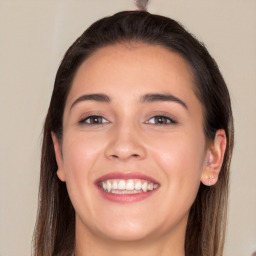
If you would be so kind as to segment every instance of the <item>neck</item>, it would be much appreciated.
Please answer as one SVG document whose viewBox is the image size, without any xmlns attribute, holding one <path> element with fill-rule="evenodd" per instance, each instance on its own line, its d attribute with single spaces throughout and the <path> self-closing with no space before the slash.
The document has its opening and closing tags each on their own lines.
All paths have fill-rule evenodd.
<svg viewBox="0 0 256 256">
<path fill-rule="evenodd" d="M 113 240 L 104 236 L 95 235 L 91 232 L 83 228 L 76 228 L 76 235 L 75 256 L 111 256 L 115 255 L 122 256 L 138 256 L 136 255 L 145 256 L 163 256 L 170 255 L 181 256 L 185 256 L 184 243 L 185 245 L 185 237 L 186 223 L 180 223 L 184 226 L 181 233 L 180 231 L 180 226 L 175 232 L 174 230 L 159 239 L 154 236 L 149 237 L 136 241 L 121 241 Z"/>
</svg>

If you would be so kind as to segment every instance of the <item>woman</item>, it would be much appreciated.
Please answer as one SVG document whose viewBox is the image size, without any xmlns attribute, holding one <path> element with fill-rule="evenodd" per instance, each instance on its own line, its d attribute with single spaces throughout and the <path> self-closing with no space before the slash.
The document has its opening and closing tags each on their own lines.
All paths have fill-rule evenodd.
<svg viewBox="0 0 256 256">
<path fill-rule="evenodd" d="M 233 145 L 233 125 L 231 105 L 228 91 L 217 65 L 204 46 L 174 20 L 142 11 L 126 11 L 97 21 L 78 38 L 66 53 L 57 73 L 49 110 L 45 121 L 42 151 L 40 187 L 40 201 L 34 237 L 35 256 L 68 255 L 85 256 L 83 255 L 142 255 L 211 256 L 222 255 L 224 243 L 227 212 L 229 169 Z"/>
</svg>

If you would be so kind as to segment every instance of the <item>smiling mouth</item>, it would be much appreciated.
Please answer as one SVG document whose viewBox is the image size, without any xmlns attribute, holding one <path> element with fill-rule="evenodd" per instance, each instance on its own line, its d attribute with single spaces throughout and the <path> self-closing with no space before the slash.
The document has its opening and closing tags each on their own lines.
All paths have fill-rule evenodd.
<svg viewBox="0 0 256 256">
<path fill-rule="evenodd" d="M 155 179 L 142 173 L 132 172 L 111 172 L 99 178 L 95 181 L 95 184 L 98 188 L 99 194 L 105 199 L 117 203 L 129 203 L 138 202 L 146 199 L 152 196 L 158 189 L 161 185 Z"/>
<path fill-rule="evenodd" d="M 108 179 L 99 183 L 99 185 L 102 189 L 103 191 L 107 193 L 118 194 L 135 194 L 151 192 L 159 187 L 159 184 L 147 180 L 139 179 L 127 179 L 129 180 L 121 179 Z"/>
</svg>

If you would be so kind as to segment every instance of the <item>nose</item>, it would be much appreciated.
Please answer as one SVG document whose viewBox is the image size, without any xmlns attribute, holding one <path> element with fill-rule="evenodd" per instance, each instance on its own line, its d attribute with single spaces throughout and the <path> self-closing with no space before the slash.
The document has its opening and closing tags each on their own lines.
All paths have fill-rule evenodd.
<svg viewBox="0 0 256 256">
<path fill-rule="evenodd" d="M 146 149 L 142 140 L 142 137 L 140 133 L 137 128 L 131 125 L 123 124 L 124 125 L 120 125 L 111 131 L 111 135 L 107 145 L 105 149 L 105 156 L 109 159 L 122 161 L 126 161 L 134 159 L 135 160 L 141 160 L 145 158 L 146 156 Z"/>
</svg>

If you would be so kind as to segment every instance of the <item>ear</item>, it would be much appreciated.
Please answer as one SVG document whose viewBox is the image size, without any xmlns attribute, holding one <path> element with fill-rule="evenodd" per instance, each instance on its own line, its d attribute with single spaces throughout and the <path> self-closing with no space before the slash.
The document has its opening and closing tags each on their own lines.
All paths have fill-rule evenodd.
<svg viewBox="0 0 256 256">
<path fill-rule="evenodd" d="M 207 151 L 206 159 L 204 169 L 201 176 L 201 181 L 204 185 L 211 186 L 216 184 L 218 180 L 218 178 L 222 165 L 226 148 L 226 134 L 224 130 L 220 129 L 221 130 L 217 130 L 213 143 L 210 145 Z"/>
<path fill-rule="evenodd" d="M 63 158 L 61 150 L 61 146 L 59 140 L 57 138 L 56 134 L 52 132 L 51 134 L 54 146 L 55 156 L 58 168 L 57 171 L 57 175 L 60 180 L 64 182 L 66 181 L 66 178 L 63 166 Z"/>
</svg>

